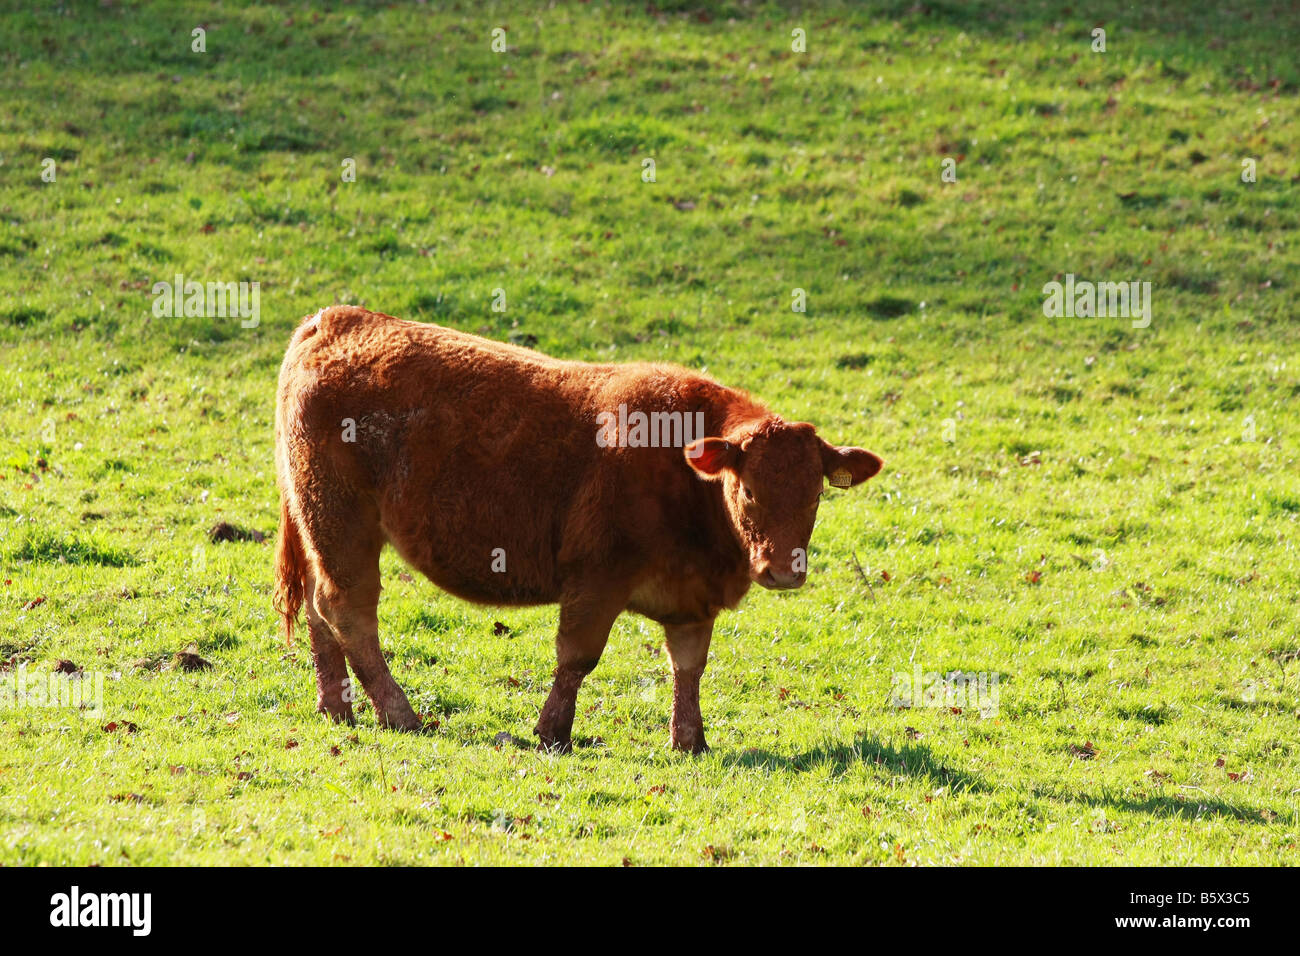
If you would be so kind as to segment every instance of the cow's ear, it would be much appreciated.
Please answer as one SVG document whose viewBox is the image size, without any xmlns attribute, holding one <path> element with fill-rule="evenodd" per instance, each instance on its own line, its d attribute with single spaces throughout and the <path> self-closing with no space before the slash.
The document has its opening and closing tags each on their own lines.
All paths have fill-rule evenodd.
<svg viewBox="0 0 1300 956">
<path fill-rule="evenodd" d="M 740 450 L 737 446 L 721 438 L 711 437 L 694 441 L 685 446 L 684 455 L 687 462 L 696 472 L 705 477 L 718 477 L 725 468 L 734 468 L 739 458 Z"/>
<path fill-rule="evenodd" d="M 881 470 L 883 463 L 879 457 L 866 449 L 855 447 L 837 447 L 819 439 L 820 443 L 824 474 L 831 486 L 841 488 L 850 488 L 874 476 Z"/>
</svg>

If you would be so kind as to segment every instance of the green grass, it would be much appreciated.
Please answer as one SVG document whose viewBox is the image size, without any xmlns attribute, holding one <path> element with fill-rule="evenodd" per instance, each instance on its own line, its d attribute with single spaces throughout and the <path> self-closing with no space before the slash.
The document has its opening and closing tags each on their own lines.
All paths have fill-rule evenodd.
<svg viewBox="0 0 1300 956">
<path fill-rule="evenodd" d="M 1295 860 L 1298 818 L 1300 328 L 1297 324 L 1297 12 L 1283 4 L 1190 11 L 1183 3 L 818 5 L 793 12 L 765 3 L 593 3 L 309 7 L 72 2 L 47 13 L 7 12 L 0 42 L 0 581 L 0 647 L 8 673 L 47 674 L 64 660 L 104 677 L 104 712 L 0 706 L 0 863 L 462 863 L 1275 864 Z M 526 739 L 549 684 L 555 609 L 495 610 L 454 601 L 385 554 L 381 628 L 396 678 L 439 728 L 422 738 L 377 731 L 369 709 L 350 730 L 317 717 L 308 651 L 283 645 L 270 604 L 270 543 L 208 541 L 217 521 L 272 533 L 277 513 L 271 452 L 274 378 L 289 331 L 300 317 L 337 300 L 449 325 L 576 359 L 677 361 L 753 391 L 785 415 L 882 454 L 887 469 L 861 490 L 828 493 L 810 555 L 811 583 L 796 593 L 757 592 L 719 620 L 702 697 L 712 752 L 696 760 L 667 751 L 670 684 L 659 628 L 625 615 L 579 699 L 576 753 L 562 758 L 494 742 L 502 732 Z M 1097 281 L 1150 280 L 1155 303 L 1149 329 L 1118 318 L 1044 319 L 1042 285 L 1065 272 Z M 153 316 L 151 286 L 178 273 L 200 281 L 261 282 L 261 321 Z M 1000 712 L 889 706 L 892 676 L 913 669 L 999 673 Z M 191 642 L 212 669 L 166 667 Z M 508 27 L 508 53 L 490 51 L 492 27 Z M 208 53 L 190 53 L 190 30 L 203 24 Z M 959 158 L 957 184 L 940 180 L 943 158 Z M 1090 52 L 1093 26 L 1107 28 L 1107 53 Z M 807 30 L 808 53 L 790 52 L 792 28 Z M 1257 183 L 1240 181 L 1244 157 L 1257 160 Z M 807 313 L 791 312 L 793 289 L 807 291 Z"/>
</svg>

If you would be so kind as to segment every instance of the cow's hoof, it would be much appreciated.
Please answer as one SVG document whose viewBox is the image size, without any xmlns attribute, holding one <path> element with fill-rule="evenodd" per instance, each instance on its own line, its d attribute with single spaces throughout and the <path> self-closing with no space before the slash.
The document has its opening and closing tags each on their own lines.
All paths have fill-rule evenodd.
<svg viewBox="0 0 1300 956">
<path fill-rule="evenodd" d="M 710 749 L 702 735 L 689 738 L 674 738 L 671 743 L 672 749 L 678 751 L 695 755 L 702 754 Z"/>
<path fill-rule="evenodd" d="M 572 752 L 572 743 L 570 737 L 560 738 L 534 730 L 539 739 L 538 749 L 543 752 L 557 754 L 567 754 Z"/>
<path fill-rule="evenodd" d="M 321 701 L 317 707 L 317 712 L 329 716 L 333 723 L 353 725 L 355 721 L 351 705 L 345 703 L 334 705 Z"/>
<path fill-rule="evenodd" d="M 416 732 L 421 730 L 423 725 L 418 716 L 408 708 L 406 713 L 386 713 L 378 715 L 379 724 L 382 728 L 406 732 Z"/>
</svg>

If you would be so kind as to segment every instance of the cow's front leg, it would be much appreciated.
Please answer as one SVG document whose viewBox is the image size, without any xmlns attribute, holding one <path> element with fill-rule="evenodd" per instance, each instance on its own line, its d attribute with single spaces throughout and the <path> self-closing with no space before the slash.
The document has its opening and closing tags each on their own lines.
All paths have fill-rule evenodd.
<svg viewBox="0 0 1300 956">
<path fill-rule="evenodd" d="M 671 744 L 673 749 L 698 754 L 708 749 L 705 738 L 699 699 L 699 684 L 706 665 L 713 625 L 711 621 L 684 625 L 665 625 L 665 636 L 673 670 L 674 688 L 671 724 Z"/>
<path fill-rule="evenodd" d="M 585 676 L 595 668 L 606 644 L 611 626 L 622 608 L 622 601 L 615 601 L 610 596 L 585 594 L 564 600 L 561 606 L 559 627 L 556 640 L 557 660 L 553 686 L 541 712 L 534 730 L 544 748 L 567 753 L 571 748 L 571 736 L 576 707 L 577 694 Z"/>
</svg>

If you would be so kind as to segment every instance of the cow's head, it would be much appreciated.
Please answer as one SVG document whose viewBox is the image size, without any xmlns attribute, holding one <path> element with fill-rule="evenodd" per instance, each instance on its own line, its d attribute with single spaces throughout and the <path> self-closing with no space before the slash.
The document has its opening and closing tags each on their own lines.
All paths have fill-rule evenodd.
<svg viewBox="0 0 1300 956">
<path fill-rule="evenodd" d="M 769 419 L 757 428 L 727 438 L 709 437 L 692 442 L 684 449 L 687 462 L 702 478 L 720 483 L 723 500 L 735 535 L 749 557 L 749 578 L 769 589 L 799 588 L 806 578 L 807 550 L 825 480 L 835 487 L 850 488 L 875 475 L 882 468 L 881 458 L 862 448 L 833 446 L 819 438 L 812 424 Z"/>
</svg>

